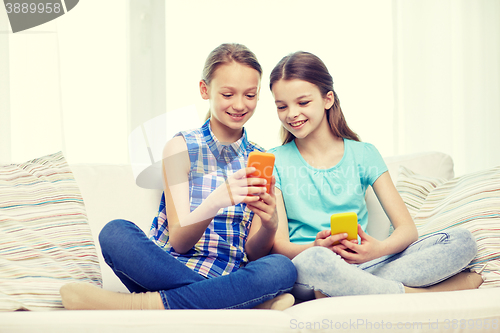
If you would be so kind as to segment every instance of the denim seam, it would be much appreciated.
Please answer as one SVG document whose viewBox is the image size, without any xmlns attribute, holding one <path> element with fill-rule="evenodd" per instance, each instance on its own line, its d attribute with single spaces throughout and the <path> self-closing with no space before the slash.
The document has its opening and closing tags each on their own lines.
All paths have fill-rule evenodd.
<svg viewBox="0 0 500 333">
<path fill-rule="evenodd" d="M 230 309 L 241 308 L 241 307 L 252 303 L 259 302 L 256 305 L 263 303 L 264 302 L 260 302 L 261 300 L 270 296 L 272 297 L 270 299 L 277 297 L 280 293 L 281 294 L 288 292 L 292 290 L 292 287 L 290 287 L 290 288 L 278 290 L 277 292 L 269 294 L 264 295 L 260 297 L 252 299 L 242 303 L 229 307 L 223 308 L 226 309 Z"/>
<path fill-rule="evenodd" d="M 165 291 L 159 291 L 159 293 L 160 295 L 165 308 L 166 309 L 170 310 L 171 308 L 168 301 L 168 297 L 166 295 Z"/>
<path fill-rule="evenodd" d="M 390 261 L 392 261 L 393 255 L 391 255 L 386 258 L 386 259 L 379 261 L 376 262 L 371 265 L 370 265 L 359 269 L 365 270 L 374 266 L 378 266 L 379 264 L 384 263 Z"/>
<path fill-rule="evenodd" d="M 144 286 L 133 279 L 125 273 L 122 271 L 118 269 L 113 268 L 114 271 L 124 275 L 126 277 L 131 281 L 142 288 L 146 290 L 150 290 L 148 288 L 144 287 Z"/>
<path fill-rule="evenodd" d="M 425 236 L 427 237 L 421 238 L 419 239 L 408 246 L 407 249 L 416 245 L 430 237 L 434 236 L 438 234 L 444 234 L 446 238 L 446 243 L 449 239 L 449 234 L 445 232 L 437 232 L 432 234 Z M 361 269 L 365 270 L 374 266 L 376 266 L 382 263 L 385 263 L 389 261 L 392 261 L 395 254 L 389 256 L 385 259 L 380 261 L 378 261 L 369 266 L 364 267 Z"/>
</svg>

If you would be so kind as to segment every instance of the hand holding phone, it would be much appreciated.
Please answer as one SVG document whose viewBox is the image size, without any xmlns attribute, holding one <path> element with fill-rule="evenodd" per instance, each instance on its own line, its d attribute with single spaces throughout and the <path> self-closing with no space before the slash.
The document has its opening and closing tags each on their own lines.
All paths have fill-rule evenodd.
<svg viewBox="0 0 500 333">
<path fill-rule="evenodd" d="M 248 177 L 256 177 L 266 179 L 266 187 L 267 193 L 270 193 L 270 188 L 274 166 L 275 158 L 274 154 L 254 151 L 249 154 L 247 165 L 249 167 L 255 167 L 256 171 L 248 175 Z"/>
<path fill-rule="evenodd" d="M 349 212 L 347 213 L 340 213 L 331 215 L 331 235 L 343 233 L 348 233 L 347 240 L 351 241 L 352 240 L 357 240 L 358 236 L 357 230 L 358 220 L 356 212 Z M 336 245 L 341 243 L 337 241 L 332 245 Z"/>
</svg>

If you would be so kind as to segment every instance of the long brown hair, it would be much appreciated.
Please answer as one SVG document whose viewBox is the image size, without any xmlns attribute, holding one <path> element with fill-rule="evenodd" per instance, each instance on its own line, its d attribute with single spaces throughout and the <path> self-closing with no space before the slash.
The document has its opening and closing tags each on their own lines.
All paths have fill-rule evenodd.
<svg viewBox="0 0 500 333">
<path fill-rule="evenodd" d="M 258 71 L 260 76 L 262 75 L 262 69 L 254 53 L 245 46 L 241 44 L 233 43 L 224 43 L 215 48 L 208 56 L 205 63 L 202 74 L 202 79 L 205 83 L 208 86 L 213 78 L 215 72 L 220 65 L 228 64 L 234 61 L 242 65 L 245 65 Z M 205 119 L 206 121 L 210 116 L 210 111 L 209 109 Z"/>
<path fill-rule="evenodd" d="M 288 80 L 297 79 L 306 81 L 317 86 L 324 98 L 330 90 L 334 95 L 334 102 L 331 108 L 325 111 L 331 130 L 336 136 L 353 140 L 360 141 L 359 136 L 349 128 L 341 109 L 339 99 L 333 88 L 333 80 L 326 66 L 320 58 L 308 52 L 299 51 L 283 57 L 272 71 L 270 77 L 270 87 L 271 91 L 274 83 L 280 80 Z M 295 138 L 291 133 L 282 126 L 281 129 L 281 138 L 284 145 Z"/>
</svg>

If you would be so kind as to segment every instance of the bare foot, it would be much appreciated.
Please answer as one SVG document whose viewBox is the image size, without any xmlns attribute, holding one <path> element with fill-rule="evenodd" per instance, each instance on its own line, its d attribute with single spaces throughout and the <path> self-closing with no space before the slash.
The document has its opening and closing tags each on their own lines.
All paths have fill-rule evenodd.
<svg viewBox="0 0 500 333">
<path fill-rule="evenodd" d="M 452 291 L 458 290 L 477 289 L 484 282 L 480 274 L 472 272 L 461 272 L 435 285 L 423 288 L 404 287 L 406 293 L 429 292 Z"/>
<path fill-rule="evenodd" d="M 326 298 L 329 297 L 325 295 L 319 291 L 315 290 L 314 289 L 315 298 L 317 299 L 322 298 Z"/>
<path fill-rule="evenodd" d="M 284 293 L 272 299 L 258 305 L 253 308 L 256 309 L 266 309 L 277 310 L 281 311 L 286 309 L 294 305 L 295 300 L 293 296 L 289 293 Z"/>
</svg>

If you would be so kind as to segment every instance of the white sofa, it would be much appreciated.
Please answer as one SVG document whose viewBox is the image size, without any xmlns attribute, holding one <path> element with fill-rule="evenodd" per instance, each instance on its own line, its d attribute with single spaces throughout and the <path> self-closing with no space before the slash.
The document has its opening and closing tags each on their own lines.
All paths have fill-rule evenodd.
<svg viewBox="0 0 500 333">
<path fill-rule="evenodd" d="M 257 310 L 181 310 L 159 311 L 26 311 L 0 313 L 0 332 L 156 332 L 160 331 L 171 332 L 313 332 L 379 331 L 402 332 L 456 332 L 463 331 L 500 332 L 500 287 L 475 290 L 414 294 L 352 296 L 323 299 L 301 303 L 283 311 Z M 97 238 L 100 230 L 108 221 L 118 218 L 131 220 L 147 232 L 156 213 L 161 194 L 161 190 L 147 190 L 136 186 L 131 167 L 127 165 L 70 165 L 81 191 L 100 260 L 104 289 L 127 292 L 124 286 L 103 261 Z M 403 165 L 421 174 L 438 177 L 453 178 L 453 161 L 448 155 L 432 152 L 419 154 L 386 158 L 391 175 L 396 181 L 399 165 Z M 388 235 L 389 225 L 379 204 L 372 192 L 367 192 L 370 223 L 369 233 L 380 239 Z"/>
</svg>

